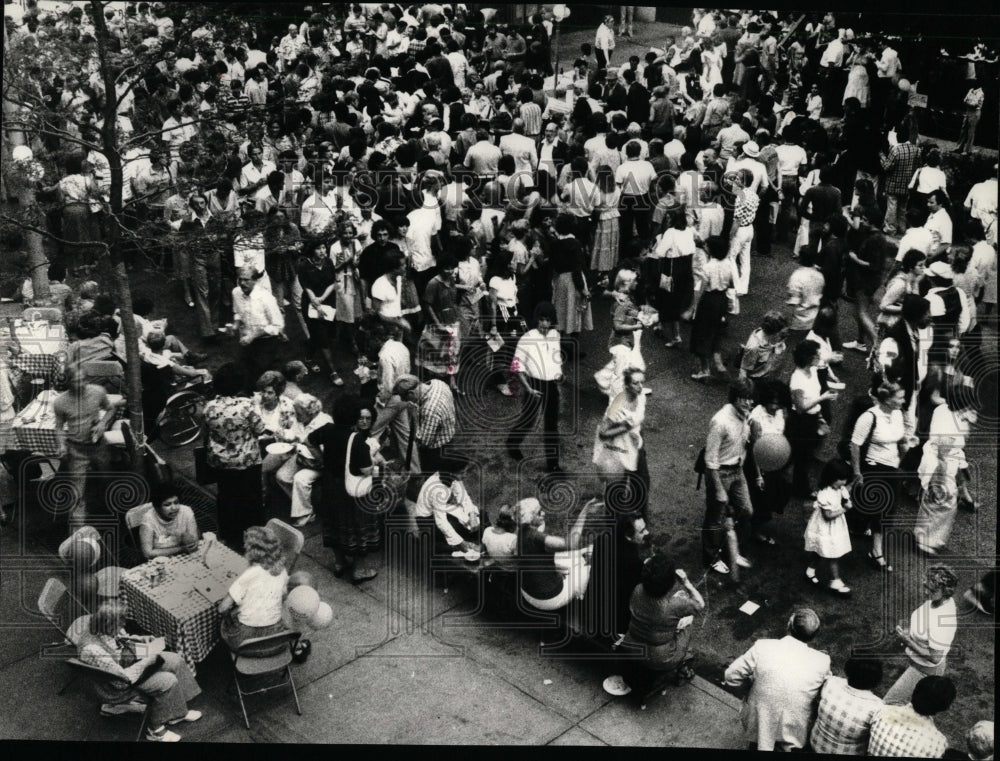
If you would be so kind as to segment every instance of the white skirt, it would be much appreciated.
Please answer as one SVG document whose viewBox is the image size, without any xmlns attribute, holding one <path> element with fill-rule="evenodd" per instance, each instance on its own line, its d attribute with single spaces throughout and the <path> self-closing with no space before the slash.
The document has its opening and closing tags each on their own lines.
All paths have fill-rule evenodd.
<svg viewBox="0 0 1000 761">
<path fill-rule="evenodd" d="M 815 508 L 805 530 L 805 551 L 815 553 L 825 559 L 836 559 L 850 553 L 852 548 L 846 517 L 841 515 L 832 520 L 827 520 L 820 509 Z"/>
</svg>

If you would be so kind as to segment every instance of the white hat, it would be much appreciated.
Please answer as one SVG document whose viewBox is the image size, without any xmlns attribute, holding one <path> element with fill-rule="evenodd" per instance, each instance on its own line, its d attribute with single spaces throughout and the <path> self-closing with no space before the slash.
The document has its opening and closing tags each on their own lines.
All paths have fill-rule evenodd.
<svg viewBox="0 0 1000 761">
<path fill-rule="evenodd" d="M 760 153 L 760 146 L 754 141 L 749 141 L 742 146 L 743 154 L 751 158 L 757 158 Z"/>
<path fill-rule="evenodd" d="M 931 275 L 938 278 L 950 280 L 954 280 L 954 274 L 949 264 L 944 261 L 936 261 L 927 268 L 927 272 Z"/>
</svg>

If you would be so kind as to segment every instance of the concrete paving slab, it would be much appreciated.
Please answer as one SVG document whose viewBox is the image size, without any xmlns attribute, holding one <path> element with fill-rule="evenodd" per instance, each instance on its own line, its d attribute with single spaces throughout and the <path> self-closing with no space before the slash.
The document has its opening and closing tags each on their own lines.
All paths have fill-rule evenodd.
<svg viewBox="0 0 1000 761">
<path fill-rule="evenodd" d="M 539 634 L 491 623 L 484 614 L 459 619 L 456 614 L 474 609 L 467 603 L 434 619 L 432 631 L 439 640 L 462 647 L 467 656 L 498 677 L 504 679 L 572 721 L 579 721 L 605 705 L 609 699 L 600 685 L 609 672 L 608 658 L 584 645 L 560 655 L 541 651 Z"/>
<path fill-rule="evenodd" d="M 746 747 L 737 713 L 728 705 L 692 684 L 677 688 L 669 688 L 666 695 L 653 697 L 644 712 L 626 699 L 616 699 L 580 723 L 580 727 L 610 745 L 722 748 L 732 749 Z"/>
<path fill-rule="evenodd" d="M 575 726 L 548 744 L 558 746 L 607 746 L 607 744 L 588 732 L 577 726 Z"/>
<path fill-rule="evenodd" d="M 469 659 L 454 656 L 456 651 L 428 636 L 416 634 L 411 637 L 398 637 L 368 656 L 358 659 L 300 691 L 304 715 L 298 718 L 292 710 L 269 711 L 252 720 L 255 731 L 285 741 L 327 743 L 544 744 L 565 733 L 571 723 L 501 678 L 495 678 Z M 318 715 L 325 717 L 322 722 L 315 721 Z"/>
</svg>

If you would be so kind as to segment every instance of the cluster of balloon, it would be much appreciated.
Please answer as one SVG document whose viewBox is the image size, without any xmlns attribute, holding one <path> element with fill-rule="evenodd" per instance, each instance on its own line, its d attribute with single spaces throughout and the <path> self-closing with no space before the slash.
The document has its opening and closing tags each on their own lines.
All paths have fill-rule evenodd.
<svg viewBox="0 0 1000 761">
<path fill-rule="evenodd" d="M 290 575 L 288 583 L 289 592 L 285 601 L 283 613 L 283 618 L 285 625 L 292 629 L 301 631 L 307 628 L 315 630 L 325 629 L 330 626 L 333 620 L 333 612 L 331 607 L 328 603 L 321 601 L 320 597 L 315 588 L 315 582 L 312 575 L 304 571 L 299 571 Z"/>
<path fill-rule="evenodd" d="M 81 602 L 90 610 L 96 609 L 99 587 L 95 571 L 100 560 L 101 550 L 97 540 L 97 531 L 91 527 L 86 527 L 63 542 L 59 549 L 59 556 L 71 567 L 70 584 L 73 597 Z"/>
</svg>

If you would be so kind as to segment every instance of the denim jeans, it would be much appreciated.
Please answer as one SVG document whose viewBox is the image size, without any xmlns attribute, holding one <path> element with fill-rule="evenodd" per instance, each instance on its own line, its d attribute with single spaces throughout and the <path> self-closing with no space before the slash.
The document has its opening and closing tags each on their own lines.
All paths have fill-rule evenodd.
<svg viewBox="0 0 1000 761">
<path fill-rule="evenodd" d="M 753 515 L 747 483 L 740 465 L 720 466 L 717 472 L 728 501 L 724 502 L 718 500 L 710 479 L 706 479 L 706 508 L 702 531 L 702 546 L 704 561 L 709 564 L 718 559 L 725 549 L 725 535 L 727 531 L 735 528 L 736 521 Z"/>
</svg>

